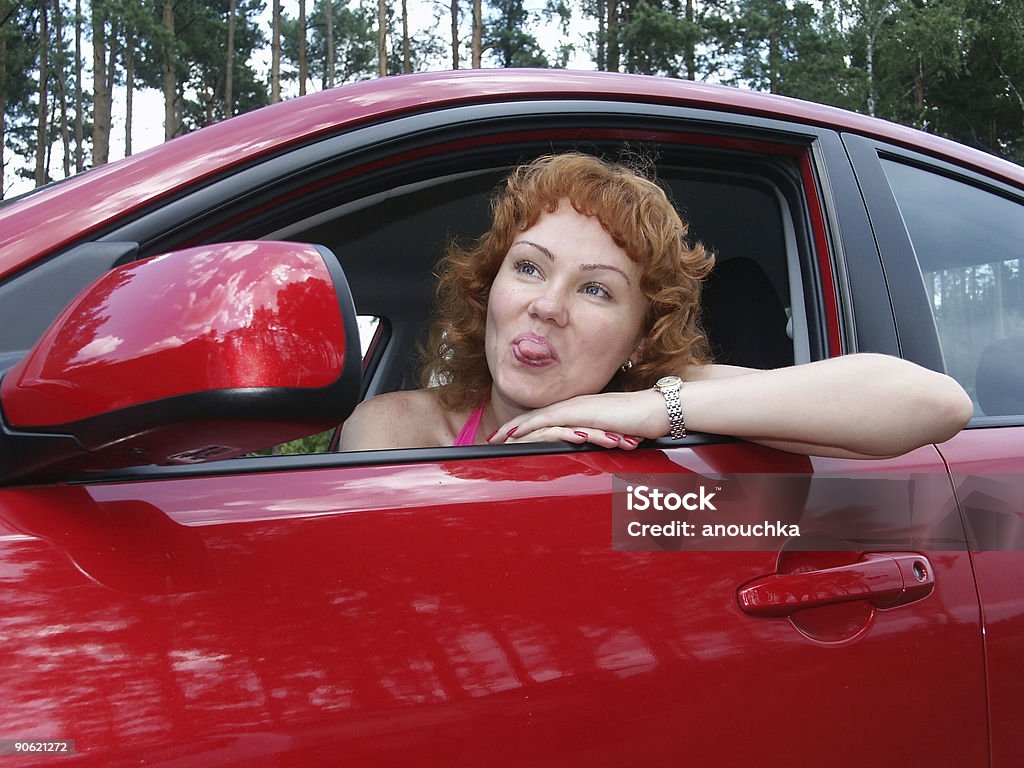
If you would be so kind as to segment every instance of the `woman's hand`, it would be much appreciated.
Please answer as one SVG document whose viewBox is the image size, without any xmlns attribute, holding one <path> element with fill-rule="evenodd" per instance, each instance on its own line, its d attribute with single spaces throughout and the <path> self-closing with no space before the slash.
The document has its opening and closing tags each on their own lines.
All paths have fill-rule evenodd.
<svg viewBox="0 0 1024 768">
<path fill-rule="evenodd" d="M 487 441 L 491 444 L 564 441 L 577 444 L 590 443 L 607 448 L 635 449 L 644 438 L 656 438 L 668 433 L 668 419 L 663 397 L 652 389 L 636 392 L 616 392 L 577 396 L 545 407 L 522 414 L 502 425 Z"/>
</svg>

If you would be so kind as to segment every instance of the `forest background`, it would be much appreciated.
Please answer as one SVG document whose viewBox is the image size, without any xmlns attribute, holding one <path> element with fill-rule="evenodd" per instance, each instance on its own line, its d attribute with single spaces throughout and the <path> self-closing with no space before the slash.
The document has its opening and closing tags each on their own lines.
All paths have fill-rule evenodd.
<svg viewBox="0 0 1024 768">
<path fill-rule="evenodd" d="M 32 188 L 271 102 L 344 83 L 407 72 L 472 67 L 565 67 L 642 73 L 733 85 L 835 105 L 920 128 L 1024 164 L 1024 0 L 391 0 L 155 0 L 0 0 L 0 158 L 4 171 L 0 197 Z"/>
</svg>

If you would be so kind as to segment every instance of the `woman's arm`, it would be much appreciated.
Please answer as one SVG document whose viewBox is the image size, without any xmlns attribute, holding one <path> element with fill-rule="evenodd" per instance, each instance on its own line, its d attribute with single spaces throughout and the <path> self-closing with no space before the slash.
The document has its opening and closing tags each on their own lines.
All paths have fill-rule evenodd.
<svg viewBox="0 0 1024 768">
<path fill-rule="evenodd" d="M 928 443 L 941 442 L 955 435 L 970 419 L 973 408 L 968 396 L 954 379 L 897 358 L 875 354 L 855 354 L 802 365 L 766 371 L 716 365 L 693 367 L 688 373 L 680 396 L 688 430 L 736 436 L 775 448 L 803 454 L 844 457 L 877 458 L 898 455 Z M 491 443 L 509 440 L 558 439 L 627 448 L 636 447 L 627 437 L 657 438 L 669 434 L 669 423 L 663 396 L 654 390 L 581 396 L 518 416 L 498 430 Z"/>
</svg>

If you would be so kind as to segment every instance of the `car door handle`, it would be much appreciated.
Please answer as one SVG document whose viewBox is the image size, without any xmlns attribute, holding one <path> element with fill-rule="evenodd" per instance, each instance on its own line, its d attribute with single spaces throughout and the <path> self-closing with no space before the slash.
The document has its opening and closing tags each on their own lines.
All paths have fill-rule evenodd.
<svg viewBox="0 0 1024 768">
<path fill-rule="evenodd" d="M 800 573 L 778 574 L 761 578 L 738 589 L 739 604 L 743 611 L 756 617 L 784 617 L 805 609 L 865 599 L 878 608 L 889 608 L 913 602 L 927 596 L 934 587 L 933 569 L 927 558 L 916 553 L 868 553 L 854 564 Z"/>
</svg>

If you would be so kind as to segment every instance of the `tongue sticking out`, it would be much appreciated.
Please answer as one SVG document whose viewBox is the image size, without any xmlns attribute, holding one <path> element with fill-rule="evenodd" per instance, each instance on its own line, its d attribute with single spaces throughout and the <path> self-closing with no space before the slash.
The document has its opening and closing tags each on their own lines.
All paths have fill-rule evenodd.
<svg viewBox="0 0 1024 768">
<path fill-rule="evenodd" d="M 553 361 L 555 357 L 550 347 L 542 342 L 530 339 L 520 339 L 514 345 L 518 356 L 525 362 L 532 363 L 543 363 Z"/>
<path fill-rule="evenodd" d="M 551 357 L 550 351 L 545 345 L 528 340 L 523 340 L 519 342 L 519 349 L 522 355 L 528 359 L 537 360 Z"/>
</svg>

